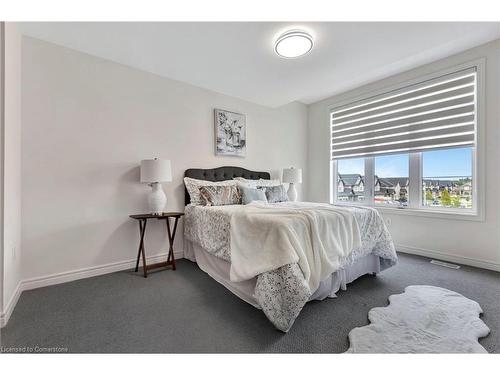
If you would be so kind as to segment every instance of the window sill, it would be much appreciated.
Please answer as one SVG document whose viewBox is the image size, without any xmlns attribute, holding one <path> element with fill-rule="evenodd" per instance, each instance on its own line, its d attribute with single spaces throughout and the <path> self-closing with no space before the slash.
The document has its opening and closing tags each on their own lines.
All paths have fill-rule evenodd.
<svg viewBox="0 0 500 375">
<path fill-rule="evenodd" d="M 374 208 L 380 213 L 384 214 L 410 216 L 425 217 L 442 219 L 455 220 L 476 221 L 481 222 L 485 221 L 483 216 L 474 212 L 460 212 L 452 209 L 448 210 L 432 209 L 405 208 L 391 207 L 385 207 L 380 205 L 354 204 L 343 202 L 338 202 L 334 205 L 345 206 L 364 206 Z"/>
</svg>

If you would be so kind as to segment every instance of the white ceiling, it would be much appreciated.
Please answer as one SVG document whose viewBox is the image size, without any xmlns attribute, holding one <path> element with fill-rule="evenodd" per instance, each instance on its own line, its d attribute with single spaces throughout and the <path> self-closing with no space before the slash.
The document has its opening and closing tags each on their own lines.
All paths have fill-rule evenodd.
<svg viewBox="0 0 500 375">
<path fill-rule="evenodd" d="M 324 98 L 450 55 L 495 39 L 500 38 L 500 23 L 320 23 L 115 23 L 111 22 L 93 23 L 23 23 L 22 28 L 24 34 L 156 74 L 267 106 L 277 107 L 297 100 L 308 104 Z M 302 28 L 314 35 L 315 45 L 311 53 L 299 59 L 281 59 L 273 53 L 273 42 L 280 33 L 291 28 Z"/>
</svg>

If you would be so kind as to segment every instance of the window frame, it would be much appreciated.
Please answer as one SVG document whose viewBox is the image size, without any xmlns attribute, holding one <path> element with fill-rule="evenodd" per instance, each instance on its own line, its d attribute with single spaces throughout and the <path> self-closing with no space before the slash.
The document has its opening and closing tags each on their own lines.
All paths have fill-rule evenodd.
<svg viewBox="0 0 500 375">
<path fill-rule="evenodd" d="M 365 157 L 365 202 L 355 202 L 337 201 L 337 160 L 331 160 L 331 146 L 329 147 L 330 169 L 330 203 L 338 205 L 362 205 L 372 207 L 383 213 L 431 217 L 463 220 L 484 221 L 485 217 L 485 195 L 484 158 L 485 152 L 484 138 L 485 116 L 485 58 L 482 58 L 417 77 L 394 85 L 388 86 L 327 105 L 327 124 L 330 133 L 330 113 L 336 108 L 347 105 L 353 102 L 364 100 L 374 96 L 415 84 L 463 69 L 476 67 L 476 115 L 475 120 L 476 124 L 476 143 L 472 150 L 472 190 L 473 208 L 469 210 L 450 208 L 424 206 L 422 200 L 422 175 L 423 161 L 421 152 L 409 152 L 409 183 L 408 206 L 404 208 L 383 206 L 374 202 L 374 182 L 375 162 L 374 157 Z"/>
</svg>

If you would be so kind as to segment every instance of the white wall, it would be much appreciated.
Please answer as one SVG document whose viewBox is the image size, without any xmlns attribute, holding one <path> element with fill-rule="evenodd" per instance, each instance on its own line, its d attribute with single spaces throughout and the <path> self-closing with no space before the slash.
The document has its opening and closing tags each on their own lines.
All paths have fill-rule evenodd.
<svg viewBox="0 0 500 375">
<path fill-rule="evenodd" d="M 147 73 L 31 38 L 23 38 L 22 92 L 23 108 L 22 157 L 22 201 L 23 278 L 28 279 L 134 259 L 138 243 L 138 225 L 127 215 L 147 211 L 146 196 L 150 188 L 139 183 L 139 163 L 141 159 L 158 157 L 172 160 L 173 182 L 164 185 L 170 210 L 184 210 L 183 174 L 185 169 L 194 167 L 209 168 L 227 165 L 237 165 L 253 170 L 270 171 L 276 179 L 284 166 L 306 167 L 307 107 L 297 102 L 277 109 L 271 109 Z M 226 109 L 247 114 L 247 158 L 214 157 L 213 108 Z M 147 229 L 146 251 L 151 255 L 166 251 L 164 222 L 150 222 Z M 182 250 L 182 228 L 180 226 L 175 246 Z"/>
<path fill-rule="evenodd" d="M 3 218 L 4 222 L 3 255 L 3 312 L 8 315 L 15 303 L 18 296 L 16 291 L 21 279 L 21 155 L 21 35 L 16 24 L 12 23 L 5 23 L 4 33 L 4 52 L 5 56 L 4 73 L 4 94 L 3 167 L 4 178 L 3 183 Z"/>
<path fill-rule="evenodd" d="M 392 224 L 389 228 L 396 244 L 402 250 L 482 266 L 488 266 L 500 270 L 500 175 L 499 171 L 500 157 L 500 93 L 500 39 L 492 42 L 425 66 L 359 88 L 310 105 L 308 119 L 309 132 L 308 147 L 308 184 L 307 199 L 314 201 L 329 201 L 330 194 L 329 187 L 329 159 L 330 133 L 328 121 L 328 109 L 333 103 L 354 98 L 366 93 L 381 89 L 456 65 L 480 58 L 486 57 L 486 96 L 485 100 L 486 140 L 485 158 L 486 182 L 486 209 L 484 222 L 463 221 L 411 216 L 399 214 L 383 215 L 391 219 Z"/>
</svg>

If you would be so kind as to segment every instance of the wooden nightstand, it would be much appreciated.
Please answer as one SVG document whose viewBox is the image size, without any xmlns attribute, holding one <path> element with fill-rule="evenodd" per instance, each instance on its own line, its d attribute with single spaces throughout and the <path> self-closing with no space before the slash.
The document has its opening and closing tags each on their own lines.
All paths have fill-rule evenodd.
<svg viewBox="0 0 500 375">
<path fill-rule="evenodd" d="M 171 266 L 174 271 L 176 266 L 173 247 L 178 221 L 184 214 L 179 212 L 165 212 L 159 215 L 149 214 L 144 214 L 130 215 L 131 218 L 139 221 L 140 240 L 135 271 L 138 272 L 139 262 L 142 253 L 142 258 L 144 277 L 147 278 L 147 271 L 153 269 Z M 144 241 L 145 232 L 148 219 L 166 220 L 167 231 L 169 242 L 169 251 L 167 261 L 148 265 L 146 263 L 146 259 Z M 171 231 L 170 218 L 174 219 L 173 229 Z"/>
</svg>

